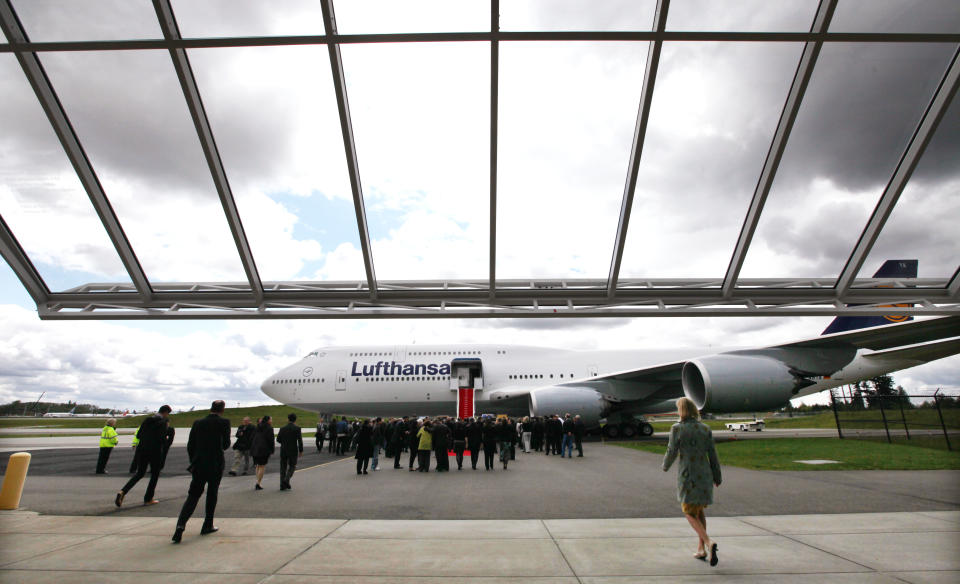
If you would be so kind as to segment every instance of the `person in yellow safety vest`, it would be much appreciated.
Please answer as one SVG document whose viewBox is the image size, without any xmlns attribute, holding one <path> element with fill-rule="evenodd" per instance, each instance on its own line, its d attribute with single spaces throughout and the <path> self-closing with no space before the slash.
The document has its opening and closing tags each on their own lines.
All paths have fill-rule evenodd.
<svg viewBox="0 0 960 584">
<path fill-rule="evenodd" d="M 118 435 L 115 428 L 117 423 L 115 418 L 109 418 L 101 432 L 99 445 L 100 447 L 98 461 L 96 469 L 96 474 L 107 474 L 106 468 L 107 462 L 114 447 L 119 443 Z"/>
<path fill-rule="evenodd" d="M 132 446 L 134 453 L 129 470 L 129 474 L 133 474 L 136 472 L 138 464 L 137 453 L 137 447 L 139 443 L 139 427 L 135 432 L 133 437 L 131 446 Z"/>
</svg>

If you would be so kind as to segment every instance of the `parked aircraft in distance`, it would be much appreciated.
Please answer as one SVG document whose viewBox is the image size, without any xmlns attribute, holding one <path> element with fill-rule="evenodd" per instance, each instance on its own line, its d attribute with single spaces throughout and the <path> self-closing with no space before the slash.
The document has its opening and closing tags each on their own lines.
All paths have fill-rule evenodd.
<svg viewBox="0 0 960 584">
<path fill-rule="evenodd" d="M 68 412 L 62 412 L 58 413 L 48 412 L 43 415 L 44 418 L 100 418 L 123 417 L 127 416 L 129 412 L 126 411 L 121 414 L 108 413 L 104 414 L 84 413 L 75 413 L 76 407 L 75 407 Z"/>
<path fill-rule="evenodd" d="M 652 433 L 652 426 L 635 422 L 636 416 L 674 411 L 676 398 L 686 395 L 705 413 L 766 411 L 784 406 L 789 400 L 960 353 L 960 317 L 955 316 L 910 322 L 901 317 L 840 316 L 818 337 L 776 345 L 744 349 L 673 349 L 578 351 L 503 344 L 469 344 L 365 346 L 321 348 L 266 379 L 260 387 L 265 394 L 282 403 L 322 413 L 367 416 L 507 414 L 512 416 L 580 414 L 588 426 L 597 426 L 605 417 L 607 435 Z M 888 260 L 874 278 L 916 278 L 917 260 Z"/>
</svg>

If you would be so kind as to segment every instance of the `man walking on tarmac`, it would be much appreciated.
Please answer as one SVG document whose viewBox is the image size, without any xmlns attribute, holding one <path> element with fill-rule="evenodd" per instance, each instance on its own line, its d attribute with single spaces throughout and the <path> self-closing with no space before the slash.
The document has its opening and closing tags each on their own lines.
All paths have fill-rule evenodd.
<svg viewBox="0 0 960 584">
<path fill-rule="evenodd" d="M 235 435 L 236 439 L 233 447 L 235 451 L 235 455 L 233 464 L 228 474 L 231 476 L 237 476 L 242 462 L 243 466 L 242 474 L 246 475 L 250 467 L 252 442 L 257 428 L 251 422 L 249 416 L 245 416 Z"/>
<path fill-rule="evenodd" d="M 190 463 L 189 467 L 192 477 L 187 497 L 182 507 L 172 539 L 173 543 L 179 543 L 186 525 L 206 487 L 205 518 L 200 534 L 204 535 L 216 532 L 218 528 L 213 525 L 214 514 L 217 502 L 219 486 L 225 466 L 224 451 L 230 447 L 230 421 L 222 417 L 225 407 L 224 401 L 217 400 L 212 403 L 209 416 L 194 421 L 188 439 L 187 450 Z"/>
<path fill-rule="evenodd" d="M 172 407 L 164 405 L 159 408 L 158 413 L 146 418 L 141 424 L 137 433 L 139 441 L 135 455 L 138 463 L 137 472 L 116 495 L 115 503 L 119 508 L 122 504 L 125 496 L 146 473 L 146 468 L 149 463 L 151 475 L 144 497 L 144 505 L 151 505 L 160 502 L 153 497 L 163 464 L 164 454 L 164 445 L 168 422 L 168 417 Z"/>
<path fill-rule="evenodd" d="M 295 413 L 289 413 L 288 418 L 288 424 L 278 431 L 276 441 L 281 445 L 280 450 L 280 490 L 291 490 L 290 480 L 295 471 L 298 460 L 303 453 L 303 444 L 301 428 L 295 424 L 297 417 Z"/>
</svg>

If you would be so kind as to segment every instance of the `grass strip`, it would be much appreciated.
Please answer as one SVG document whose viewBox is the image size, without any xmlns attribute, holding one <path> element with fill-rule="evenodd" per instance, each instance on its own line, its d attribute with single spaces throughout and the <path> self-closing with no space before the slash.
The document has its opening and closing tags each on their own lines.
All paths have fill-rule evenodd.
<svg viewBox="0 0 960 584">
<path fill-rule="evenodd" d="M 292 412 L 298 415 L 297 424 L 303 427 L 315 427 L 319 414 L 297 408 L 283 405 L 266 405 L 262 406 L 226 409 L 224 415 L 235 426 L 241 422 L 244 416 L 249 416 L 253 422 L 265 415 L 272 416 L 274 428 L 279 428 L 287 423 L 287 415 Z M 0 418 L 0 428 L 28 427 L 35 428 L 41 433 L 46 429 L 55 428 L 103 428 L 107 418 L 38 418 Z M 189 428 L 195 420 L 207 416 L 209 411 L 205 409 L 173 414 L 169 415 L 170 423 L 175 427 Z M 117 417 L 117 428 L 137 428 L 147 415 Z"/>
<path fill-rule="evenodd" d="M 843 470 L 960 470 L 960 452 L 935 449 L 897 443 L 891 444 L 869 440 L 861 440 L 830 438 L 777 438 L 721 441 L 717 441 L 717 451 L 722 465 L 759 470 L 794 470 L 817 471 Z M 663 455 L 666 450 L 666 443 L 661 441 L 622 442 L 615 445 Z M 837 460 L 838 464 L 812 465 L 794 462 L 798 460 L 812 460 L 816 459 Z"/>
<path fill-rule="evenodd" d="M 910 429 L 936 429 L 941 427 L 939 415 L 935 409 L 928 408 L 906 409 L 902 418 L 899 408 L 887 408 L 884 412 L 888 419 L 889 427 L 894 430 L 903 428 L 903 418 Z M 757 415 L 764 420 L 766 427 L 772 429 L 823 428 L 836 429 L 836 420 L 832 411 L 828 410 L 814 415 L 799 415 L 792 417 Z M 884 429 L 881 413 L 877 408 L 869 410 L 848 410 L 839 412 L 841 427 L 845 429 Z M 960 429 L 960 408 L 944 408 L 942 412 L 944 423 L 948 429 Z M 702 421 L 713 430 L 726 430 L 726 423 L 737 421 L 732 419 L 711 419 Z M 652 424 L 656 432 L 668 431 L 675 421 L 656 421 Z"/>
</svg>

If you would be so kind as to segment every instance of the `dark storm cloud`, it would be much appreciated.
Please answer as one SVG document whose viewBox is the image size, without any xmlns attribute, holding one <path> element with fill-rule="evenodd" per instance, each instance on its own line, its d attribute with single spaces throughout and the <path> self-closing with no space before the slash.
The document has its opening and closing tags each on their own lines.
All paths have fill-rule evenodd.
<svg viewBox="0 0 960 584">
<path fill-rule="evenodd" d="M 939 44 L 844 44 L 830 43 L 823 48 L 794 129 L 777 178 L 778 182 L 802 183 L 816 176 L 827 178 L 842 188 L 853 190 L 865 190 L 887 182 L 945 71 L 956 47 Z M 956 159 L 960 152 L 960 136 L 956 135 L 940 138 L 941 157 Z M 930 165 L 924 171 L 926 181 L 936 179 L 938 172 L 954 177 L 958 172 L 958 166 Z"/>
<path fill-rule="evenodd" d="M 169 54 L 165 51 L 122 51 L 110 52 L 42 53 L 41 62 L 100 178 L 147 183 L 159 191 L 212 192 L 212 181 Z M 280 115 L 275 88 L 261 86 L 247 76 L 239 83 L 251 86 L 251 99 L 260 105 L 255 110 L 239 112 L 231 108 L 209 112 L 218 141 L 245 146 L 230 149 L 232 166 L 241 174 L 257 160 L 256 168 L 279 167 L 289 154 L 289 141 L 284 139 L 294 129 L 295 119 L 291 113 Z M 38 154 L 24 164 L 47 172 L 64 157 L 19 67 L 9 56 L 9 75 L 0 76 L 0 93 L 9 99 L 4 108 L 18 113 L 5 124 L 5 135 L 18 137 L 20 150 Z M 126 37 L 92 28 L 78 27 L 87 34 L 77 34 L 71 20 L 60 18 L 55 6 L 48 3 L 21 3 L 18 7 L 45 39 L 134 38 L 157 36 L 143 32 Z M 212 93 L 237 92 L 237 86 L 222 87 L 218 82 L 220 61 L 214 59 L 212 72 L 197 83 Z M 228 10 L 217 18 L 221 24 L 242 18 L 258 23 L 262 13 Z M 127 12 L 118 5 L 116 11 L 121 17 Z M 224 55 L 223 50 L 205 54 Z"/>
</svg>

